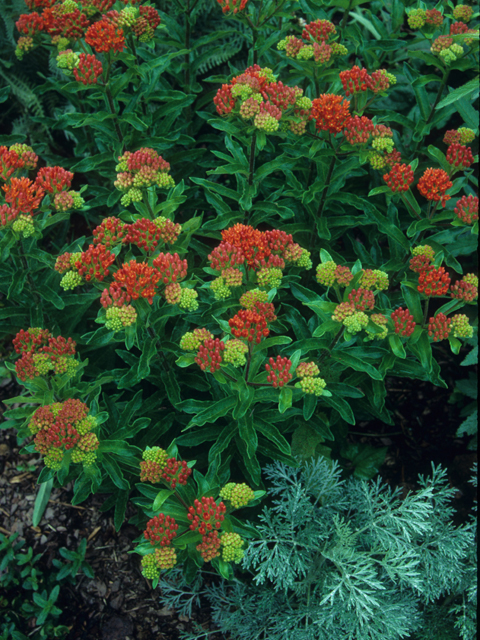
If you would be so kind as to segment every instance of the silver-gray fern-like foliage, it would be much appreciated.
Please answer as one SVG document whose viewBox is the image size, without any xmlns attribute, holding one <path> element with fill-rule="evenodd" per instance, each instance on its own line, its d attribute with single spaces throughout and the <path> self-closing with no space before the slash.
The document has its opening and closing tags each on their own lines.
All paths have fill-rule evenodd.
<svg viewBox="0 0 480 640">
<path fill-rule="evenodd" d="M 475 519 L 457 528 L 452 521 L 454 511 L 450 505 L 455 489 L 449 487 L 445 470 L 432 466 L 431 478 L 420 478 L 420 489 L 402 499 L 400 489 L 392 490 L 380 481 L 341 480 L 339 467 L 321 458 L 296 469 L 277 462 L 267 467 L 265 473 L 271 484 L 269 491 L 273 506 L 265 507 L 256 526 L 258 538 L 250 542 L 244 558 L 243 571 L 235 581 L 209 586 L 181 584 L 180 572 L 160 583 L 165 604 L 187 611 L 201 594 L 206 595 L 211 602 L 214 621 L 222 633 L 239 640 L 396 640 L 402 638 L 413 640 L 473 640 L 476 636 L 476 570 Z M 193 639 L 207 638 L 210 633 L 199 628 L 199 634 L 184 636 Z"/>
</svg>

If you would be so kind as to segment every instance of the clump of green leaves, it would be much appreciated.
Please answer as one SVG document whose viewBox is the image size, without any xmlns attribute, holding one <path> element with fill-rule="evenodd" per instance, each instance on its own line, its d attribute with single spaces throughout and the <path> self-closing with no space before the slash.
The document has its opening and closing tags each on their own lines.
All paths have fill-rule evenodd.
<svg viewBox="0 0 480 640">
<path fill-rule="evenodd" d="M 0 598 L 0 640 L 26 640 L 30 638 L 37 640 L 65 637 L 69 630 L 67 626 L 57 623 L 63 611 L 56 605 L 60 592 L 60 581 L 66 578 L 73 584 L 79 571 L 83 571 L 90 578 L 94 577 L 93 570 L 85 560 L 86 540 L 82 540 L 76 552 L 62 548 L 58 551 L 67 562 L 63 564 L 58 558 L 52 562 L 59 572 L 43 572 L 38 564 L 43 554 L 33 555 L 33 548 L 29 547 L 24 552 L 25 540 L 19 540 L 17 533 L 10 537 L 0 534 L 0 586 L 2 594 Z"/>
</svg>

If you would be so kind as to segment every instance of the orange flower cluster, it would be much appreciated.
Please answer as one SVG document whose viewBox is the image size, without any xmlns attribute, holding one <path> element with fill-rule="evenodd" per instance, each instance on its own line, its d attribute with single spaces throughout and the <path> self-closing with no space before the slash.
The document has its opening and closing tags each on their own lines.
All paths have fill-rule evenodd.
<svg viewBox="0 0 480 640">
<path fill-rule="evenodd" d="M 37 44 L 37 35 L 43 33 L 50 36 L 53 44 L 57 45 L 60 51 L 64 51 L 69 44 L 85 38 L 85 42 L 94 48 L 97 53 L 122 52 L 126 45 L 126 35 L 131 34 L 141 42 L 148 42 L 153 38 L 155 30 L 161 22 L 158 11 L 150 5 L 140 6 L 138 12 L 132 12 L 130 6 L 120 11 L 111 10 L 115 0 L 81 0 L 75 3 L 62 3 L 57 0 L 25 0 L 29 10 L 37 9 L 29 14 L 22 14 L 16 23 L 17 30 L 22 34 L 17 45 L 16 55 L 20 58 Z M 101 74 L 98 73 L 100 61 L 89 54 L 83 54 L 75 77 L 85 84 L 93 83 L 92 78 Z M 129 4 L 139 4 L 136 1 Z"/>
<path fill-rule="evenodd" d="M 11 208 L 17 212 L 27 214 L 33 216 L 35 211 L 39 207 L 44 195 L 44 189 L 25 177 L 22 178 L 12 178 L 9 184 L 3 185 L 2 189 L 5 193 L 5 201 L 10 204 Z"/>
<path fill-rule="evenodd" d="M 242 338 L 250 342 L 260 343 L 262 338 L 268 336 L 270 332 L 267 326 L 266 319 L 256 311 L 250 309 L 246 310 L 242 309 L 232 318 L 228 321 L 232 334 L 237 338 Z"/>
<path fill-rule="evenodd" d="M 230 286 L 239 286 L 243 280 L 243 274 L 240 268 L 244 264 L 247 270 L 256 271 L 258 282 L 263 282 L 267 285 L 274 286 L 271 280 L 282 276 L 282 271 L 288 262 L 300 267 L 310 268 L 311 264 L 309 253 L 294 242 L 291 235 L 277 229 L 262 232 L 247 225 L 237 224 L 232 227 L 222 231 L 222 241 L 209 255 L 210 267 L 221 273 L 220 277 L 213 281 L 211 286 L 217 299 L 224 299 L 230 295 Z"/>
<path fill-rule="evenodd" d="M 450 277 L 443 267 L 436 268 L 430 265 L 423 270 L 419 275 L 419 283 L 417 288 L 419 292 L 424 294 L 429 297 L 440 296 L 447 294 L 450 285 L 451 279 Z"/>
<path fill-rule="evenodd" d="M 348 120 L 351 116 L 349 109 L 351 104 L 341 96 L 334 94 L 323 94 L 318 98 L 313 101 L 311 114 L 316 123 L 316 128 L 319 130 L 329 131 L 335 135 L 343 130 Z"/>
<path fill-rule="evenodd" d="M 424 173 L 420 179 L 417 186 L 421 194 L 430 201 L 441 202 L 442 207 L 445 207 L 446 203 L 452 196 L 446 194 L 446 191 L 453 186 L 447 173 L 441 169 L 428 168 Z"/>
<path fill-rule="evenodd" d="M 216 0 L 221 5 L 223 14 L 231 13 L 235 14 L 244 10 L 248 1 L 249 0 Z"/>
</svg>

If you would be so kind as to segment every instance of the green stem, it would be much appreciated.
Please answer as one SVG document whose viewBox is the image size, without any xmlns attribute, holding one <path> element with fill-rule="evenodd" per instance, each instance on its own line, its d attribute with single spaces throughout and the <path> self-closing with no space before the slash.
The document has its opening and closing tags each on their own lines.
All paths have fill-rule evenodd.
<svg viewBox="0 0 480 640">
<path fill-rule="evenodd" d="M 427 323 L 428 314 L 430 298 L 427 298 L 426 302 L 425 300 L 424 313 L 423 322 L 423 326 L 426 327 Z"/>
<path fill-rule="evenodd" d="M 324 187 L 323 186 L 321 201 L 320 201 L 316 216 L 317 218 L 321 218 L 322 216 L 326 200 L 328 193 L 330 182 L 334 169 L 336 161 L 336 155 L 332 157 L 328 171 Z"/>
<path fill-rule="evenodd" d="M 118 116 L 116 112 L 112 95 L 108 84 L 104 84 L 106 100 L 111 113 L 114 117 L 113 121 L 115 130 L 123 152 L 124 142 L 123 136 L 118 119 Z"/>
<path fill-rule="evenodd" d="M 248 345 L 248 357 L 247 364 L 245 372 L 245 381 L 248 381 L 248 379 L 250 368 L 252 356 L 251 342 Z"/>
<path fill-rule="evenodd" d="M 353 0 L 350 0 L 348 6 L 345 11 L 341 22 L 339 28 L 342 33 L 344 29 L 345 29 L 351 7 Z"/>
<path fill-rule="evenodd" d="M 143 195 L 143 201 L 149 213 L 151 221 L 155 219 L 155 215 L 153 210 L 149 202 L 148 197 L 148 192 L 144 192 Z"/>
<path fill-rule="evenodd" d="M 255 168 L 255 157 L 256 135 L 256 131 L 252 136 L 250 148 L 249 168 L 249 172 L 248 183 L 250 187 L 253 183 L 254 174 Z"/>
<path fill-rule="evenodd" d="M 331 350 L 333 349 L 340 339 L 344 331 L 345 328 L 342 324 L 342 326 L 335 336 L 332 340 L 330 344 L 324 352 L 320 358 L 318 362 L 318 363 L 319 368 L 330 354 Z"/>
</svg>

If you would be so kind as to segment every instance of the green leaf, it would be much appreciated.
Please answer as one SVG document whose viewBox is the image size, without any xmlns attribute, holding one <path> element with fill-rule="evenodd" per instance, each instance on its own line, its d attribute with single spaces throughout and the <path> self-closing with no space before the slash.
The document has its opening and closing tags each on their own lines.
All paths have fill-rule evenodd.
<svg viewBox="0 0 480 640">
<path fill-rule="evenodd" d="M 305 421 L 309 421 L 315 411 L 317 403 L 317 397 L 312 394 L 307 394 L 304 396 L 303 409 L 303 416 Z"/>
<path fill-rule="evenodd" d="M 276 445 L 278 449 L 287 455 L 291 454 L 290 446 L 285 438 L 275 426 L 262 419 L 258 417 L 254 417 L 254 426 L 258 432 Z"/>
<path fill-rule="evenodd" d="M 161 507 L 164 503 L 171 495 L 175 493 L 175 490 L 161 489 L 157 494 L 154 500 L 152 507 L 152 511 L 159 511 Z"/>
<path fill-rule="evenodd" d="M 180 388 L 176 377 L 175 372 L 162 369 L 160 376 L 169 400 L 174 406 L 178 405 L 181 401 Z"/>
<path fill-rule="evenodd" d="M 433 368 L 432 357 L 432 348 L 426 331 L 422 331 L 419 338 L 415 344 L 409 343 L 409 347 L 412 352 L 418 357 L 422 366 L 428 373 L 432 372 Z"/>
<path fill-rule="evenodd" d="M 253 424 L 252 415 L 242 417 L 238 421 L 238 434 L 239 436 L 245 444 L 245 448 L 248 458 L 253 458 L 255 454 L 258 444 L 258 438 Z"/>
<path fill-rule="evenodd" d="M 422 117 L 425 122 L 428 120 L 430 113 L 430 106 L 427 93 L 423 86 L 415 86 L 414 81 L 421 75 L 416 70 L 411 67 L 405 62 L 403 68 L 406 77 L 413 89 L 415 94 L 418 106 L 419 106 Z"/>
<path fill-rule="evenodd" d="M 292 338 L 285 336 L 274 336 L 276 337 L 267 338 L 259 343 L 254 345 L 253 349 L 253 353 L 265 350 L 273 346 L 290 344 L 292 342 Z"/>
<path fill-rule="evenodd" d="M 402 294 L 408 309 L 412 314 L 416 323 L 423 323 L 423 311 L 421 303 L 421 297 L 414 284 L 413 288 L 409 285 L 412 283 L 403 282 L 401 285 Z"/>
<path fill-rule="evenodd" d="M 300 458 L 304 460 L 307 460 L 315 456 L 315 450 L 318 444 L 322 443 L 325 439 L 317 433 L 318 432 L 309 426 L 308 424 L 298 426 L 293 433 L 292 440 L 292 455 Z"/>
<path fill-rule="evenodd" d="M 346 350 L 341 350 L 337 349 L 332 351 L 330 357 L 334 360 L 346 366 L 354 369 L 354 370 L 367 373 L 370 377 L 376 380 L 382 380 L 383 378 L 382 373 L 377 368 L 358 357 L 357 357 L 346 352 Z"/>
<path fill-rule="evenodd" d="M 368 480 L 374 477 L 377 473 L 385 458 L 388 447 L 376 448 L 366 444 L 350 443 L 341 450 L 341 455 L 351 461 L 355 467 L 354 476 L 363 479 Z"/>
<path fill-rule="evenodd" d="M 292 406 L 293 392 L 291 388 L 286 387 L 282 387 L 280 391 L 279 397 L 278 408 L 280 413 L 284 413 L 286 410 Z"/>
<path fill-rule="evenodd" d="M 45 482 L 41 483 L 36 497 L 34 507 L 32 519 L 32 523 L 34 527 L 38 526 L 41 520 L 44 513 L 50 497 L 53 486 L 53 477 Z"/>
<path fill-rule="evenodd" d="M 214 422 L 229 413 L 237 403 L 237 398 L 233 396 L 229 396 L 218 401 L 209 403 L 208 407 L 201 411 L 191 420 L 183 431 L 197 425 L 201 426 L 209 422 Z"/>
<path fill-rule="evenodd" d="M 395 334 L 388 336 L 388 340 L 393 353 L 398 357 L 403 359 L 407 357 L 403 345 L 399 336 Z"/>
<path fill-rule="evenodd" d="M 440 101 L 436 107 L 436 109 L 441 109 L 446 106 L 450 104 L 456 103 L 460 99 L 469 96 L 474 93 L 478 96 L 479 86 L 479 77 L 477 77 L 472 79 L 462 86 L 452 90 L 450 92 L 447 96 Z M 478 127 L 478 121 L 477 124 Z"/>
<path fill-rule="evenodd" d="M 321 400 L 326 404 L 336 410 L 344 420 L 350 424 L 355 425 L 355 418 L 352 410 L 350 406 L 344 399 L 337 396 L 325 397 L 327 396 L 321 396 Z"/>
<path fill-rule="evenodd" d="M 115 530 L 119 531 L 125 519 L 125 514 L 128 501 L 129 492 L 127 491 L 119 491 L 117 495 L 117 499 L 115 505 L 114 518 L 114 522 Z"/>
<path fill-rule="evenodd" d="M 107 455 L 103 457 L 102 461 L 102 465 L 106 471 L 112 481 L 117 488 L 124 491 L 128 489 L 129 487 L 128 483 L 125 479 L 121 470 L 119 466 L 115 460 Z"/>
</svg>

